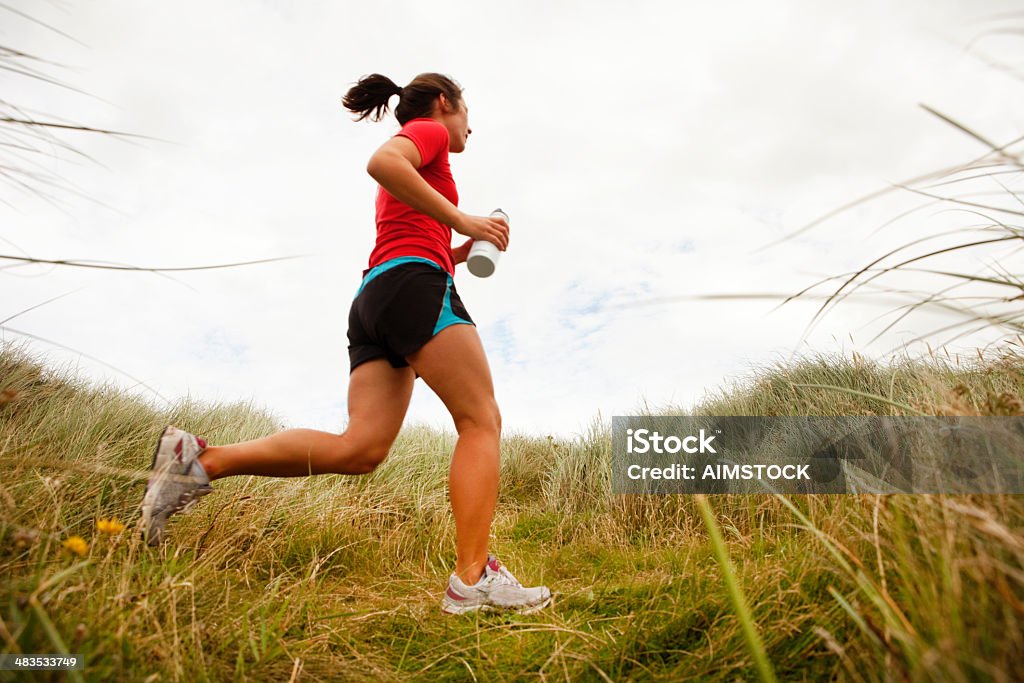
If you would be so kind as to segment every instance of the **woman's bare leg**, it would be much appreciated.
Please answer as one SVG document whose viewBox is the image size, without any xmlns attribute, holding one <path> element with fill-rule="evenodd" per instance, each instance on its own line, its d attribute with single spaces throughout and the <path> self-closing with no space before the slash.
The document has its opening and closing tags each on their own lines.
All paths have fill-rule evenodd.
<svg viewBox="0 0 1024 683">
<path fill-rule="evenodd" d="M 412 367 L 394 368 L 382 357 L 358 365 L 350 376 L 348 394 L 349 423 L 342 435 L 310 429 L 288 429 L 257 440 L 222 446 L 210 446 L 198 457 L 211 480 L 234 475 L 255 475 L 287 477 L 329 473 L 364 474 L 372 471 L 386 456 L 402 425 L 410 400 L 415 376 Z"/>
<path fill-rule="evenodd" d="M 499 482 L 499 455 L 501 422 L 488 363 L 475 326 L 467 324 L 455 324 L 442 330 L 407 360 L 447 407 L 453 417 L 458 436 L 449 471 L 449 494 L 456 525 L 457 551 L 456 573 L 465 584 L 474 584 L 480 577 L 487 560 L 489 536 L 498 494 Z"/>
</svg>

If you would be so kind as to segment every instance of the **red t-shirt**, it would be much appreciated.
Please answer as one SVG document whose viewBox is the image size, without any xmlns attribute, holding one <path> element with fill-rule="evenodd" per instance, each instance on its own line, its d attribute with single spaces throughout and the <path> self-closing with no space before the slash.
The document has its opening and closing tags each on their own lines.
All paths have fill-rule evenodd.
<svg viewBox="0 0 1024 683">
<path fill-rule="evenodd" d="M 379 186 L 376 199 L 376 217 L 377 239 L 364 275 L 376 265 L 399 256 L 418 256 L 430 259 L 454 276 L 454 259 L 451 248 L 452 232 L 451 228 L 403 203 Z M 409 138 L 416 146 L 422 159 L 418 171 L 428 184 L 457 206 L 458 194 L 448 161 L 449 135 L 444 125 L 431 118 L 417 118 L 407 122 L 397 134 Z"/>
</svg>

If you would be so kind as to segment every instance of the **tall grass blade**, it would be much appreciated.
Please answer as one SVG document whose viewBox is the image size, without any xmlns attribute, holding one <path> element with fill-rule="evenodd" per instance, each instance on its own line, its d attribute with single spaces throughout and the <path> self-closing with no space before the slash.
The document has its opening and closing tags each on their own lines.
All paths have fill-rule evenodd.
<svg viewBox="0 0 1024 683">
<path fill-rule="evenodd" d="M 733 608 L 740 622 L 748 649 L 757 669 L 760 679 L 765 682 L 775 683 L 776 678 L 760 637 L 755 627 L 751 613 L 737 579 L 723 539 L 707 499 L 704 495 L 696 495 L 696 501 L 702 517 L 711 539 L 716 558 L 722 572 Z"/>
</svg>

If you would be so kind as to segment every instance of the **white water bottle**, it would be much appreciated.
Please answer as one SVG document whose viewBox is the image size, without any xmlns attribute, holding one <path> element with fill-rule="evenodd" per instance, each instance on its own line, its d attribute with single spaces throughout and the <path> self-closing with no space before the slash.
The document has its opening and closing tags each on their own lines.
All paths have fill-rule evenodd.
<svg viewBox="0 0 1024 683">
<path fill-rule="evenodd" d="M 501 252 L 496 245 L 486 240 L 474 240 L 467 259 L 467 266 L 470 273 L 478 277 L 484 278 L 488 277 L 494 273 Z M 508 225 L 509 217 L 504 211 L 499 208 L 491 212 L 490 217 L 497 218 L 503 218 Z"/>
</svg>

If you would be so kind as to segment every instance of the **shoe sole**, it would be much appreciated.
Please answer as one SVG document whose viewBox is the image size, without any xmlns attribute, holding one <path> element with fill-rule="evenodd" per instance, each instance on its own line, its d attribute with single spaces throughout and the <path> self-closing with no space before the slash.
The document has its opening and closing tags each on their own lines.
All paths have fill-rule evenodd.
<svg viewBox="0 0 1024 683">
<path fill-rule="evenodd" d="M 550 605 L 553 599 L 553 594 L 543 601 L 534 606 L 530 606 L 517 610 L 517 613 L 525 615 L 536 613 Z"/>
<path fill-rule="evenodd" d="M 156 441 L 149 470 L 150 474 L 147 481 L 141 506 L 141 515 L 142 519 L 141 528 L 143 537 L 148 545 L 157 545 L 159 542 L 159 534 L 151 535 L 149 532 L 152 521 L 152 503 L 149 499 L 150 492 L 156 482 L 156 464 L 162 442 L 168 431 L 172 427 L 166 426 Z"/>
<path fill-rule="evenodd" d="M 441 609 L 443 613 L 451 615 L 459 615 L 477 612 L 510 612 L 523 615 L 527 615 L 535 613 L 547 607 L 553 601 L 553 594 L 538 604 L 520 607 L 503 606 L 488 604 L 481 604 L 467 607 L 463 609 L 452 611 L 446 609 L 447 604 L 443 605 Z"/>
</svg>

